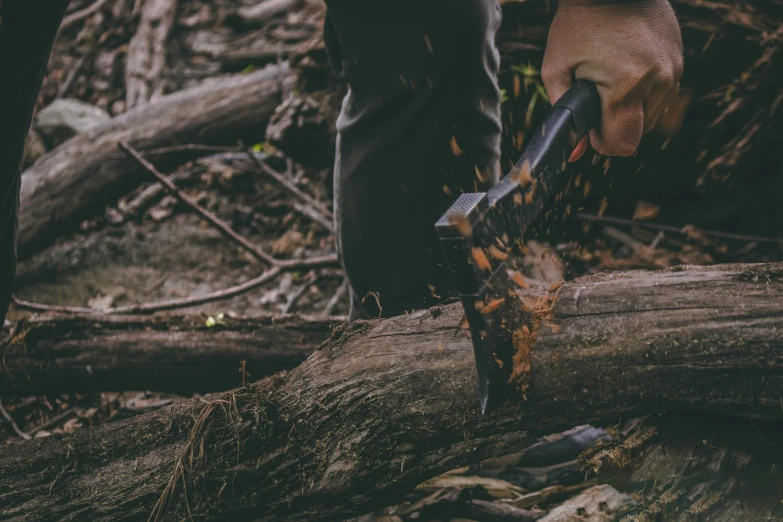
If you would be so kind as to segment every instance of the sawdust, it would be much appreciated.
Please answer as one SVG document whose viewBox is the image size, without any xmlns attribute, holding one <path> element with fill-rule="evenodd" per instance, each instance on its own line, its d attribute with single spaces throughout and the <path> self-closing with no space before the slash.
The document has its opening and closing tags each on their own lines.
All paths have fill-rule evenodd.
<svg viewBox="0 0 783 522">
<path fill-rule="evenodd" d="M 531 369 L 530 356 L 535 346 L 537 335 L 541 327 L 550 324 L 552 312 L 562 287 L 562 281 L 550 286 L 545 293 L 535 298 L 522 298 L 521 300 L 525 313 L 532 316 L 532 324 L 523 326 L 512 333 L 512 343 L 514 350 L 512 358 L 513 366 L 508 382 L 518 388 L 522 393 L 522 398 L 526 400 L 526 393 L 529 388 Z"/>
</svg>

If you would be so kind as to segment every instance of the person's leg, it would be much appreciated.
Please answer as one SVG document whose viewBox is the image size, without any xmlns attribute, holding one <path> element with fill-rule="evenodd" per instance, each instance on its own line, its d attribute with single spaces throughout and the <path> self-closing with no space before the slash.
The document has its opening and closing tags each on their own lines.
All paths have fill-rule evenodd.
<svg viewBox="0 0 783 522">
<path fill-rule="evenodd" d="M 500 23 L 500 8 L 495 0 L 439 0 L 431 2 L 358 2 L 354 0 L 326 0 L 329 11 L 325 36 L 332 65 L 342 73 L 350 88 L 338 120 L 337 156 L 335 166 L 335 212 L 339 252 L 353 290 L 352 319 L 366 315 L 392 316 L 435 303 L 448 286 L 448 277 L 442 261 L 433 224 L 461 192 L 488 188 L 497 177 L 500 142 L 500 92 L 496 80 L 499 58 L 494 39 Z"/>
<path fill-rule="evenodd" d="M 19 168 L 23 155 L 25 139 L 31 122 L 35 102 L 42 82 L 52 45 L 64 12 L 68 4 L 68 0 L 6 0 L 0 3 L 0 266 L 0 319 L 5 318 L 12 294 L 16 262 L 16 246 L 20 181 Z"/>
</svg>

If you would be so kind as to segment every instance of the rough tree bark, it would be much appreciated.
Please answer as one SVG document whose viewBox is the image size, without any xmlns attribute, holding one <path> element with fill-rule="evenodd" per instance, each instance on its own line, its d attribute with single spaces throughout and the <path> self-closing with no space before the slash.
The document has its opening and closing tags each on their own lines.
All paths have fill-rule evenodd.
<svg viewBox="0 0 783 522">
<path fill-rule="evenodd" d="M 17 334 L 5 344 L 1 344 L 0 395 L 75 392 L 120 391 L 133 389 L 166 391 L 184 393 L 221 391 L 240 385 L 243 381 L 239 371 L 240 361 L 244 361 L 251 380 L 295 367 L 315 351 L 329 336 L 335 321 L 295 316 L 264 316 L 240 319 L 226 318 L 225 325 L 206 328 L 204 316 L 67 316 L 35 316 L 17 327 Z"/>
<path fill-rule="evenodd" d="M 531 377 L 527 400 L 510 403 L 484 418 L 478 412 L 472 348 L 459 324 L 462 314 L 458 303 L 379 322 L 359 323 L 338 335 L 295 370 L 201 401 L 184 402 L 153 413 L 57 439 L 47 438 L 0 448 L 0 518 L 7 520 L 144 520 L 177 519 L 194 514 L 210 519 L 309 520 L 342 518 L 393 502 L 425 479 L 467 463 L 519 450 L 543 435 L 581 423 L 615 423 L 641 414 L 680 411 L 695 416 L 714 413 L 746 420 L 752 415 L 780 421 L 783 417 L 779 399 L 783 383 L 783 264 L 677 268 L 658 273 L 639 272 L 608 274 L 578 280 L 562 287 L 550 323 L 540 327 L 530 359 Z M 731 504 L 780 506 L 780 454 L 764 453 L 760 462 L 752 451 L 732 465 L 777 467 L 777 474 L 766 473 L 767 489 L 750 489 Z M 701 447 L 712 450 L 710 428 Z M 780 445 L 779 430 L 770 439 Z"/>
<path fill-rule="evenodd" d="M 177 0 L 146 0 L 142 8 L 139 22 L 133 37 L 129 43 L 125 70 L 126 104 L 128 109 L 153 101 L 163 94 L 164 87 L 163 74 L 167 57 L 165 44 L 175 19 L 178 5 Z"/>
<path fill-rule="evenodd" d="M 19 256 L 26 257 L 46 246 L 65 231 L 74 229 L 80 220 L 102 211 L 105 205 L 116 200 L 138 184 L 141 173 L 136 163 L 116 147 L 118 142 L 126 141 L 140 151 L 189 143 L 234 145 L 239 140 L 255 140 L 262 136 L 268 119 L 281 100 L 281 85 L 290 80 L 287 63 L 253 73 L 227 77 L 161 98 L 155 103 L 139 107 L 83 134 L 76 136 L 42 158 L 22 175 L 19 233 Z"/>
</svg>

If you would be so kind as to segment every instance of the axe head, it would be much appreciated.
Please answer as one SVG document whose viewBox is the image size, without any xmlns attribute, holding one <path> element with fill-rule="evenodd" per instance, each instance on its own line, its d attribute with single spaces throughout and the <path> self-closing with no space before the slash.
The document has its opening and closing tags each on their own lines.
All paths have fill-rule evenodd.
<svg viewBox="0 0 783 522">
<path fill-rule="evenodd" d="M 435 225 L 447 263 L 457 287 L 470 328 L 477 369 L 480 406 L 483 413 L 493 410 L 508 398 L 524 391 L 527 359 L 534 321 L 534 311 L 525 308 L 508 273 L 506 259 L 510 250 L 522 241 L 526 231 L 553 198 L 570 154 L 582 138 L 600 123 L 600 99 L 594 84 L 577 79 L 570 89 L 555 105 L 510 173 L 488 192 L 462 194 Z"/>
</svg>

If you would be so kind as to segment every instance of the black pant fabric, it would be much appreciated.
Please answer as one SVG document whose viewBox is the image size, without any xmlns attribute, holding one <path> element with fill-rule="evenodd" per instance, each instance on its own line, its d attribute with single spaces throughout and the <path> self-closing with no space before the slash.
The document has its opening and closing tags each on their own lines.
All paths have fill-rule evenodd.
<svg viewBox="0 0 783 522">
<path fill-rule="evenodd" d="M 402 0 L 398 2 L 362 2 L 358 0 L 328 0 L 325 40 L 332 68 L 350 86 L 337 121 L 338 132 L 335 167 L 335 213 L 338 250 L 351 287 L 351 320 L 371 316 L 391 316 L 428 306 L 450 292 L 450 282 L 435 235 L 434 223 L 460 193 L 487 189 L 498 179 L 501 127 L 500 110 L 501 95 L 497 80 L 499 56 L 494 39 L 502 17 L 497 0 Z"/>
<path fill-rule="evenodd" d="M 5 319 L 12 294 L 15 274 L 20 184 L 19 167 L 23 156 L 25 139 L 29 129 L 35 102 L 39 92 L 53 43 L 65 10 L 68 4 L 68 0 L 5 0 L 0 3 L 0 115 L 0 318 Z"/>
</svg>

